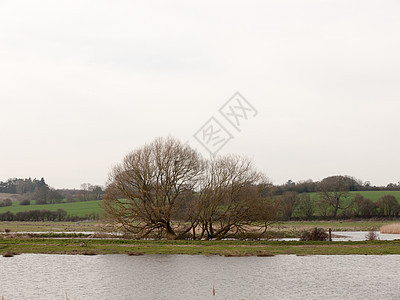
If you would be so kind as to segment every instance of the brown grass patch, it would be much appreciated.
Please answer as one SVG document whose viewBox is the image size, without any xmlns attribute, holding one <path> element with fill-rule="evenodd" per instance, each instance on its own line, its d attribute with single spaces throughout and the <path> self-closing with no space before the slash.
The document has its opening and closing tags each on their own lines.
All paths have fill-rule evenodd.
<svg viewBox="0 0 400 300">
<path fill-rule="evenodd" d="M 263 251 L 257 251 L 256 254 L 256 256 L 261 257 L 271 257 L 275 255 L 269 252 Z"/>
<path fill-rule="evenodd" d="M 95 255 L 97 254 L 93 251 L 85 251 L 80 254 L 84 255 Z"/>
<path fill-rule="evenodd" d="M 127 252 L 128 256 L 140 256 L 145 254 L 141 252 L 128 252 L 128 254 Z"/>
<path fill-rule="evenodd" d="M 10 251 L 8 251 L 4 253 L 3 256 L 4 257 L 12 257 L 15 255 Z"/>
<path fill-rule="evenodd" d="M 380 232 L 382 233 L 393 234 L 400 234 L 400 224 L 398 223 L 394 224 L 391 224 L 385 225 L 380 228 Z"/>
<path fill-rule="evenodd" d="M 20 254 L 15 252 L 8 250 L 3 254 L 3 257 L 13 257 L 14 255 L 18 255 Z"/>
</svg>

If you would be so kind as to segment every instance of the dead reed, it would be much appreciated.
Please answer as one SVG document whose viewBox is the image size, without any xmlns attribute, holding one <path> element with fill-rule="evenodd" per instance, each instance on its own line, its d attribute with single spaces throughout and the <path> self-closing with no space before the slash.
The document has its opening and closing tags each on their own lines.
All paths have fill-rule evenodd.
<svg viewBox="0 0 400 300">
<path fill-rule="evenodd" d="M 394 224 L 391 224 L 385 225 L 380 228 L 380 232 L 382 233 L 393 234 L 400 234 L 400 224 L 398 223 Z"/>
</svg>

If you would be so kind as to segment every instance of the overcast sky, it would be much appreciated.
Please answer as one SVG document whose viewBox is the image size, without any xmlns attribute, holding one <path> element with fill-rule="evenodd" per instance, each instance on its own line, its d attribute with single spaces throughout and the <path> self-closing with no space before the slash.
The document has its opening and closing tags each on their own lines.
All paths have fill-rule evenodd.
<svg viewBox="0 0 400 300">
<path fill-rule="evenodd" d="M 217 152 L 246 154 L 275 184 L 308 179 L 318 180 L 330 175 L 345 174 L 379 185 L 400 181 L 400 116 L 400 1 L 311 1 L 59 1 L 13 1 L 1 0 L 0 5 L 0 181 L 13 177 L 43 177 L 54 188 L 78 188 L 82 182 L 104 185 L 110 168 L 121 160 L 126 153 L 160 136 L 175 136 L 208 156 L 207 150 L 193 137 L 212 116 L 234 137 Z M 247 119 L 241 118 L 239 132 L 218 111 L 238 90 L 252 107 Z"/>
</svg>

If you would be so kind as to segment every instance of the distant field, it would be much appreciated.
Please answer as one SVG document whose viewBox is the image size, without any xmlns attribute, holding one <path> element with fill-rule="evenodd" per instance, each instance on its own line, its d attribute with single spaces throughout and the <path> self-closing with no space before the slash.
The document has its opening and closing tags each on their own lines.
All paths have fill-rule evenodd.
<svg viewBox="0 0 400 300">
<path fill-rule="evenodd" d="M 43 209 L 47 210 L 54 211 L 58 209 L 64 209 L 68 215 L 73 216 L 83 217 L 88 214 L 95 213 L 101 215 L 102 211 L 100 206 L 101 200 L 96 200 L 94 201 L 77 202 L 67 203 L 51 204 L 41 205 L 31 204 L 33 205 L 21 206 L 18 202 L 14 202 L 12 206 L 6 207 L 0 207 L 0 213 L 3 213 L 9 211 L 12 213 L 17 213 L 17 212 L 33 210 L 43 210 Z"/>
<path fill-rule="evenodd" d="M 358 193 L 362 195 L 366 198 L 368 198 L 375 202 L 380 198 L 385 195 L 391 194 L 391 195 L 395 196 L 398 201 L 400 201 L 400 191 L 364 191 L 360 192 L 351 192 L 351 194 L 355 194 L 354 195 Z"/>
<path fill-rule="evenodd" d="M 101 215 L 102 214 L 102 210 L 100 206 L 101 200 L 97 200 L 95 201 L 76 202 L 68 203 L 51 204 L 43 205 L 38 205 L 34 204 L 27 206 L 23 206 L 19 205 L 19 202 L 13 202 L 13 206 L 7 207 L 0 207 L 0 214 L 8 211 L 15 213 L 22 211 L 37 210 L 47 209 L 46 210 L 54 211 L 60 208 L 66 210 L 68 215 L 73 216 L 84 217 L 85 215 L 93 213 Z M 392 194 L 400 203 L 400 191 L 363 191 L 359 192 L 350 192 L 351 196 L 346 202 L 346 205 L 350 203 L 356 194 L 360 194 L 367 198 L 368 198 L 375 202 L 384 195 L 388 194 Z M 8 198 L 12 198 L 13 194 L 0 193 L 0 200 Z M 319 197 L 318 193 L 310 193 L 311 197 L 316 201 L 318 201 Z M 32 200 L 31 203 L 35 203 Z"/>
</svg>

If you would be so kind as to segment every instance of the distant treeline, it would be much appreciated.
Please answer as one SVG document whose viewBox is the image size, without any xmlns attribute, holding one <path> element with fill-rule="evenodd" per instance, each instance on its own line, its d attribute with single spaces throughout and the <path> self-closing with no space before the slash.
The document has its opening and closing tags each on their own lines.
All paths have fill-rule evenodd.
<svg viewBox="0 0 400 300">
<path fill-rule="evenodd" d="M 276 186 L 272 185 L 264 187 L 265 195 L 272 199 L 277 211 L 276 220 L 291 220 L 298 219 L 307 220 L 336 218 L 334 219 L 363 218 L 382 217 L 387 218 L 398 217 L 400 214 L 400 205 L 396 197 L 390 193 L 400 190 L 400 184 L 391 183 L 385 187 L 375 187 L 349 176 L 331 176 L 317 182 L 310 180 L 297 183 L 290 180 L 285 184 Z M 381 196 L 376 202 L 363 196 L 361 192 L 374 191 L 380 192 Z M 315 193 L 312 198 L 310 193 Z"/>
<path fill-rule="evenodd" d="M 320 181 L 314 181 L 310 180 L 297 182 L 289 181 L 282 185 L 275 185 L 265 182 L 257 186 L 249 186 L 259 192 L 260 200 L 255 204 L 262 204 L 268 206 L 268 213 L 273 220 L 299 220 L 363 218 L 391 218 L 400 216 L 400 205 L 398 200 L 391 192 L 400 190 L 400 183 L 391 183 L 383 187 L 371 186 L 369 182 L 365 182 L 349 176 L 329 176 Z M 9 199 L 0 199 L 0 207 L 11 206 L 16 200 L 22 205 L 29 205 L 33 199 L 36 204 L 44 204 L 93 200 L 102 199 L 104 192 L 102 187 L 88 183 L 82 184 L 79 190 L 71 189 L 55 190 L 50 188 L 44 179 L 20 179 L 14 178 L 0 183 L 0 192 L 13 194 Z M 8 221 L 12 220 L 21 221 L 73 221 L 81 219 L 98 219 L 98 215 L 90 215 L 80 218 L 68 216 L 62 209 L 57 211 L 39 210 L 20 212 L 14 214 L 9 212 L 0 214 L 0 221 Z M 379 198 L 368 199 L 361 191 L 381 191 Z M 180 216 L 187 207 L 182 203 L 175 213 Z M 194 189 L 192 195 L 198 195 Z M 222 203 L 226 203 L 226 199 L 222 199 Z M 124 199 L 123 195 L 117 195 L 119 197 Z M 252 219 L 251 213 L 247 219 Z"/>
<path fill-rule="evenodd" d="M 14 194 L 12 198 L 20 202 L 21 205 L 29 205 L 31 200 L 35 200 L 35 204 L 51 204 L 65 202 L 90 201 L 91 200 L 101 200 L 104 193 L 103 188 L 97 185 L 93 185 L 89 183 L 85 183 L 81 185 L 81 189 L 62 189 L 56 190 L 52 188 L 46 183 L 43 177 L 40 180 L 28 178 L 23 179 L 21 178 L 10 178 L 4 182 L 0 180 L 0 193 Z M 8 206 L 9 202 L 1 204 L 0 206 Z"/>
<path fill-rule="evenodd" d="M 272 192 L 276 195 L 281 195 L 285 192 L 292 191 L 299 193 L 310 193 L 319 191 L 319 185 L 320 181 L 314 181 L 310 179 L 308 180 L 295 182 L 289 179 L 285 184 L 279 185 L 271 185 Z M 372 186 L 369 181 L 365 182 L 350 176 L 343 176 L 346 182 L 345 183 L 349 191 L 400 191 L 400 182 L 396 183 L 390 183 L 385 186 Z"/>
<path fill-rule="evenodd" d="M 382 196 L 375 202 L 358 193 L 354 195 L 342 192 L 339 196 L 335 196 L 340 193 L 333 192 L 325 193 L 320 192 L 312 199 L 309 193 L 286 192 L 279 196 L 275 196 L 271 198 L 276 208 L 276 221 L 296 220 L 337 219 L 364 218 L 397 218 L 400 214 L 400 205 L 396 197 L 390 194 L 386 194 Z"/>
<path fill-rule="evenodd" d="M 48 187 L 43 177 L 40 180 L 36 179 L 26 178 L 28 179 L 11 178 L 4 182 L 0 180 L 0 193 L 21 194 L 29 193 L 30 192 L 34 192 L 38 189 L 42 188 L 43 187 Z"/>
<path fill-rule="evenodd" d="M 77 221 L 91 219 L 98 219 L 98 215 L 94 214 L 91 214 L 84 217 L 71 216 L 67 215 L 66 211 L 62 209 L 57 209 L 56 211 L 42 210 L 35 210 L 13 213 L 10 212 L 0 213 L 0 221 Z"/>
<path fill-rule="evenodd" d="M 17 196 L 13 198 L 20 201 L 22 205 L 29 205 L 31 200 L 35 200 L 37 204 L 49 204 L 62 202 L 64 198 L 60 193 L 53 189 L 49 187 L 42 176 L 41 180 L 28 178 L 27 179 L 15 178 L 11 178 L 4 182 L 0 182 L 0 193 L 16 194 Z M 2 206 L 7 206 L 4 202 Z"/>
</svg>

